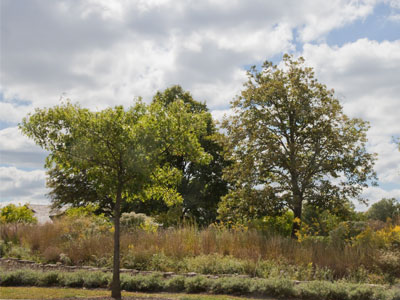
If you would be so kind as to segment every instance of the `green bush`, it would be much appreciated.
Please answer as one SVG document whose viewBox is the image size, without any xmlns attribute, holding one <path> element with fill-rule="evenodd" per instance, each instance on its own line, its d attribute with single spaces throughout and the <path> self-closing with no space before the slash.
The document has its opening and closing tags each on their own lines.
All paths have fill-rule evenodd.
<svg viewBox="0 0 400 300">
<path fill-rule="evenodd" d="M 360 286 L 357 286 L 349 292 L 349 299 L 352 300 L 373 300 L 377 299 L 374 297 L 374 288 L 368 286 L 364 286 L 358 285 Z"/>
<path fill-rule="evenodd" d="M 79 272 L 63 273 L 60 279 L 60 282 L 62 286 L 71 287 L 81 287 L 83 286 L 85 273 L 80 271 Z"/>
<path fill-rule="evenodd" d="M 183 276 L 176 276 L 168 280 L 167 281 L 165 285 L 165 289 L 170 292 L 181 292 L 185 290 L 185 277 Z"/>
<path fill-rule="evenodd" d="M 49 286 L 55 286 L 60 284 L 59 272 L 44 272 L 41 274 L 39 274 L 38 278 L 37 285 L 46 287 Z"/>
<path fill-rule="evenodd" d="M 194 272 L 202 274 L 246 274 L 245 269 L 246 271 L 245 261 L 235 258 L 231 256 L 224 256 L 217 254 L 210 255 L 201 255 L 194 257 L 189 257 L 184 259 L 183 264 L 185 267 L 186 271 Z"/>
<path fill-rule="evenodd" d="M 398 289 L 386 289 L 382 287 L 374 287 L 366 285 L 340 282 L 315 281 L 301 284 L 294 286 L 293 282 L 283 278 L 267 279 L 229 277 L 210 279 L 204 276 L 186 277 L 178 276 L 165 280 L 158 274 L 148 276 L 121 274 L 121 288 L 129 291 L 156 292 L 160 291 L 197 293 L 206 292 L 217 294 L 246 295 L 289 299 L 293 298 L 307 300 L 400 300 L 400 294 Z M 111 273 L 91 272 L 80 271 L 76 272 L 46 272 L 27 270 L 19 270 L 17 271 L 0 271 L 0 286 L 64 286 L 68 287 L 105 288 L 111 283 Z"/>
<path fill-rule="evenodd" d="M 278 278 L 276 279 L 257 279 L 253 281 L 250 290 L 251 293 L 258 294 L 263 296 L 282 297 L 293 297 L 297 295 L 294 288 L 294 283 L 286 279 Z"/>
<path fill-rule="evenodd" d="M 37 280 L 38 276 L 37 272 L 29 270 L 17 270 L 19 271 L 3 272 L 3 273 L 0 278 L 0 284 L 3 286 L 33 286 L 37 285 Z"/>
<path fill-rule="evenodd" d="M 29 205 L 20 205 L 20 204 L 17 206 L 13 204 L 8 204 L 10 205 L 5 206 L 2 208 L 0 208 L 0 224 L 12 223 L 35 224 L 37 223 L 37 219 L 38 218 L 34 217 L 34 212 L 27 206 Z"/>
<path fill-rule="evenodd" d="M 111 281 L 111 277 L 110 274 L 106 274 L 101 272 L 88 272 L 83 278 L 83 286 L 87 288 L 104 288 L 108 286 Z"/>
<path fill-rule="evenodd" d="M 164 289 L 164 283 L 160 275 L 143 276 L 139 275 L 135 276 L 122 275 L 121 278 L 121 288 L 128 291 L 134 291 L 153 292 L 160 291 Z"/>
<path fill-rule="evenodd" d="M 330 282 L 319 281 L 309 282 L 310 283 L 301 284 L 298 289 L 301 299 L 316 300 L 328 300 L 332 299 L 339 300 L 349 300 L 348 293 L 345 285 L 337 283 L 334 284 Z"/>
<path fill-rule="evenodd" d="M 248 294 L 250 291 L 251 281 L 248 279 L 239 278 L 233 277 L 227 277 L 225 278 L 220 278 L 212 282 L 212 284 L 210 288 L 210 292 L 216 294 L 224 294 L 241 295 Z"/>
<path fill-rule="evenodd" d="M 211 285 L 211 281 L 207 278 L 204 276 L 196 276 L 188 278 L 185 281 L 185 291 L 189 293 L 197 293 L 206 292 L 209 288 Z"/>
</svg>

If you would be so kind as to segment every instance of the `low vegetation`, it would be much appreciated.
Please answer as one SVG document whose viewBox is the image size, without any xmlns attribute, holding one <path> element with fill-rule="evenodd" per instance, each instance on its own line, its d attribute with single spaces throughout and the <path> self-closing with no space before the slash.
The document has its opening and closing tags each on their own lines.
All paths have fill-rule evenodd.
<svg viewBox="0 0 400 300">
<path fill-rule="evenodd" d="M 394 284 L 400 280 L 400 226 L 390 219 L 385 223 L 380 221 L 340 222 L 325 236 L 310 235 L 305 229 L 300 232 L 298 240 L 260 228 L 260 223 L 247 226 L 221 223 L 211 225 L 207 228 L 200 229 L 192 225 L 163 229 L 146 216 L 129 214 L 124 217 L 121 240 L 121 267 L 140 270 L 169 271 L 178 273 L 193 272 L 201 274 L 240 274 L 263 278 L 277 278 L 282 277 L 292 280 L 338 280 L 345 279 L 353 283 Z M 77 209 L 73 209 L 53 223 L 28 225 L 24 224 L 3 224 L 0 229 L 0 255 L 4 257 L 13 257 L 47 263 L 60 263 L 66 265 L 88 265 L 100 267 L 112 267 L 112 257 L 113 227 L 111 222 L 103 216 L 90 215 Z M 136 221 L 128 220 L 137 217 Z"/>
<path fill-rule="evenodd" d="M 124 274 L 121 277 L 121 288 L 126 291 L 153 292 L 174 292 L 224 294 L 266 297 L 308 299 L 363 300 L 400 300 L 398 290 L 361 284 L 356 284 L 341 282 L 334 283 L 323 281 L 316 281 L 295 285 L 292 281 L 282 278 L 268 279 L 227 277 L 215 279 L 211 279 L 204 276 L 185 277 L 177 276 L 170 279 L 163 279 L 161 275 L 139 276 L 132 276 Z M 0 286 L 26 286 L 49 287 L 92 288 L 109 288 L 112 278 L 111 273 L 91 272 L 44 272 L 28 270 L 19 270 L 17 271 L 3 271 L 0 280 Z"/>
</svg>

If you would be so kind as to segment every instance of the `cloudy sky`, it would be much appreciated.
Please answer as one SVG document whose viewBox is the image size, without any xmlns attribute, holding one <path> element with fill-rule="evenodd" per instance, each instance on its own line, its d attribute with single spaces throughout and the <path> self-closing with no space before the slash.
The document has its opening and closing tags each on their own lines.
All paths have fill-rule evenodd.
<svg viewBox="0 0 400 300">
<path fill-rule="evenodd" d="M 252 65 L 259 65 L 266 60 L 279 64 L 284 52 L 304 57 L 308 65 L 314 67 L 319 80 L 335 90 L 344 107 L 345 113 L 352 117 L 360 117 L 370 122 L 369 150 L 380 155 L 375 168 L 379 177 L 379 186 L 366 189 L 364 194 L 372 203 L 384 197 L 400 197 L 400 153 L 393 142 L 400 134 L 400 0 L 334 0 L 330 1 L 310 0 L 245 0 L 136 0 L 0 0 L 1 21 L 0 42 L 0 202 L 17 202 L 46 203 L 45 173 L 43 166 L 46 153 L 20 134 L 16 126 L 26 114 L 36 108 L 58 104 L 61 98 L 68 98 L 92 109 L 100 109 L 118 104 L 129 106 L 135 97 L 142 96 L 149 101 L 155 92 L 178 83 L 198 100 L 205 101 L 215 117 L 220 119 L 229 109 L 229 103 L 240 90 L 246 78 L 246 69 Z"/>
</svg>

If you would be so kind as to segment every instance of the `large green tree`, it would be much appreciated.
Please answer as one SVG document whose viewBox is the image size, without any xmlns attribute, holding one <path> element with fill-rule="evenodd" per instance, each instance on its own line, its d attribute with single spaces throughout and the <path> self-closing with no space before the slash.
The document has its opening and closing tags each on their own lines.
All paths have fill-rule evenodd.
<svg viewBox="0 0 400 300">
<path fill-rule="evenodd" d="M 235 162 L 225 170 L 225 177 L 231 184 L 231 191 L 222 201 L 219 209 L 221 217 L 246 219 L 271 214 L 278 214 L 281 209 L 288 208 L 293 211 L 295 217 L 301 220 L 304 204 L 314 205 L 322 209 L 331 209 L 343 205 L 353 198 L 358 198 L 363 188 L 376 177 L 373 168 L 375 155 L 367 152 L 366 148 L 368 124 L 361 119 L 349 118 L 343 113 L 342 108 L 333 91 L 317 81 L 312 69 L 304 66 L 304 60 L 285 55 L 282 68 L 265 61 L 260 71 L 254 67 L 247 73 L 249 78 L 242 93 L 232 103 L 233 115 L 222 123 L 228 137 L 224 141 L 227 157 Z M 292 237 L 300 226 L 299 222 L 294 222 Z"/>
<path fill-rule="evenodd" d="M 204 164 L 187 156 L 176 155 L 171 151 L 166 150 L 162 164 L 168 163 L 182 172 L 181 180 L 177 185 L 177 190 L 184 200 L 172 206 L 168 206 L 163 199 L 151 198 L 144 201 L 124 202 L 121 207 L 121 212 L 135 211 L 156 217 L 158 221 L 168 226 L 181 222 L 185 217 L 193 220 L 200 225 L 208 225 L 216 220 L 218 203 L 221 197 L 227 193 L 227 183 L 222 178 L 222 170 L 229 164 L 223 157 L 221 145 L 217 142 L 215 137 L 219 135 L 212 117 L 207 108 L 206 104 L 195 100 L 189 92 L 183 90 L 180 86 L 176 85 L 156 94 L 153 98 L 153 103 L 166 108 L 176 102 L 183 101 L 190 113 L 203 120 L 206 130 L 197 132 L 200 145 L 211 158 L 210 164 Z M 91 203 L 96 203 L 98 213 L 104 213 L 108 215 L 112 212 L 113 199 L 106 195 L 100 195 L 96 187 L 96 182 L 93 178 L 89 180 L 87 173 L 83 171 L 78 174 L 68 172 L 64 167 L 61 171 L 57 165 L 48 170 L 48 176 L 47 185 L 51 190 L 49 194 L 54 206 L 61 206 L 65 203 L 69 203 L 75 206 L 81 206 L 90 199 Z"/>
<path fill-rule="evenodd" d="M 170 205 L 182 200 L 174 187 L 181 177 L 179 170 L 164 162 L 166 153 L 172 153 L 177 156 L 189 156 L 193 161 L 206 162 L 210 159 L 200 146 L 197 133 L 205 130 L 205 124 L 200 116 L 193 116 L 186 105 L 181 101 L 177 101 L 165 107 L 157 103 L 148 106 L 138 101 L 126 111 L 121 105 L 96 112 L 68 103 L 51 108 L 39 109 L 24 119 L 20 127 L 25 134 L 50 153 L 47 158 L 46 167 L 55 172 L 66 173 L 66 177 L 78 180 L 83 176 L 90 184 L 90 189 L 101 197 L 93 197 L 93 194 L 87 193 L 91 197 L 78 199 L 82 204 L 105 200 L 111 206 L 114 220 L 114 245 L 112 298 L 121 299 L 120 282 L 120 227 L 121 205 L 127 202 L 160 197 Z"/>
<path fill-rule="evenodd" d="M 393 219 L 397 217 L 400 217 L 400 202 L 398 201 L 394 198 L 384 198 L 379 201 L 375 203 L 370 207 L 366 213 L 366 214 L 369 219 L 378 220 L 383 221 L 381 222 L 386 222 L 388 218 Z"/>
<path fill-rule="evenodd" d="M 183 101 L 188 107 L 192 114 L 201 117 L 206 125 L 206 130 L 199 135 L 199 141 L 204 151 L 210 155 L 211 159 L 210 164 L 202 164 L 188 157 L 178 156 L 169 151 L 165 157 L 166 162 L 180 170 L 183 176 L 177 187 L 177 190 L 183 199 L 182 203 L 172 207 L 168 207 L 163 201 L 158 201 L 136 202 L 132 209 L 137 212 L 143 212 L 147 214 L 156 214 L 160 221 L 168 225 L 178 222 L 185 218 L 194 219 L 198 225 L 207 225 L 215 221 L 217 216 L 217 208 L 221 197 L 227 193 L 227 185 L 226 181 L 222 179 L 222 170 L 229 164 L 223 157 L 221 145 L 217 142 L 215 137 L 220 134 L 217 130 L 211 115 L 208 110 L 206 104 L 195 100 L 189 92 L 183 90 L 182 87 L 176 85 L 156 94 L 153 98 L 153 103 L 166 107 L 177 101 Z"/>
</svg>

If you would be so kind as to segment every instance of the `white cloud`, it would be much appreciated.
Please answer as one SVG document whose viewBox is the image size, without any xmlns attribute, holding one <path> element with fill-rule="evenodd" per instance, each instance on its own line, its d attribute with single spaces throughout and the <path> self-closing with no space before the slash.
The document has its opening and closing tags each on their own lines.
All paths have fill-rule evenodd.
<svg viewBox="0 0 400 300">
<path fill-rule="evenodd" d="M 0 167 L 0 180 L 2 184 L 0 186 L 0 202 L 8 202 L 10 201 L 23 203 L 27 202 L 34 203 L 38 203 L 49 202 L 45 197 L 47 191 L 45 187 L 45 173 L 43 170 L 25 171 L 20 170 L 14 167 Z"/>
<path fill-rule="evenodd" d="M 393 198 L 400 199 L 400 189 L 398 189 L 386 190 L 379 187 L 372 186 L 364 190 L 363 194 L 362 192 L 362 197 L 369 200 L 368 206 L 366 206 L 357 202 L 354 203 L 356 207 L 356 209 L 360 211 L 364 211 L 368 209 L 371 205 L 379 201 L 383 198 Z"/>
<path fill-rule="evenodd" d="M 307 63 L 315 68 L 317 78 L 330 88 L 334 88 L 344 107 L 345 113 L 352 117 L 360 117 L 370 122 L 371 127 L 368 134 L 369 140 L 369 151 L 379 153 L 376 168 L 379 178 L 382 182 L 399 184 L 400 180 L 400 153 L 392 142 L 392 136 L 400 136 L 400 123 L 398 117 L 400 109 L 400 86 L 397 81 L 400 76 L 400 40 L 391 42 L 385 41 L 380 43 L 366 39 L 361 39 L 354 42 L 346 44 L 341 47 L 329 46 L 325 44 L 317 45 L 305 44 L 303 54 Z"/>
<path fill-rule="evenodd" d="M 301 2 L 294 0 L 273 1 L 251 0 L 247 1 L 231 0 L 198 1 L 188 0 L 103 0 L 71 1 L 34 0 L 26 1 L 2 0 L 1 4 L 1 80 L 0 91 L 4 99 L 0 103 L 0 122 L 14 125 L 35 107 L 51 106 L 59 103 L 60 96 L 79 102 L 84 106 L 99 109 L 117 104 L 129 105 L 134 97 L 142 96 L 148 101 L 156 91 L 177 83 L 192 93 L 195 99 L 206 101 L 216 119 L 228 111 L 229 103 L 239 92 L 245 79 L 245 67 L 295 49 L 295 43 L 310 42 L 303 47 L 307 62 L 315 66 L 318 78 L 335 88 L 343 99 L 346 113 L 368 119 L 373 126 L 370 131 L 371 149 L 381 154 L 377 167 L 383 181 L 390 182 L 398 180 L 395 167 L 398 156 L 390 142 L 390 135 L 400 135 L 400 126 L 395 112 L 400 111 L 399 60 L 399 41 L 379 43 L 363 39 L 339 48 L 321 44 L 311 45 L 323 41 L 327 33 L 370 15 L 377 1 L 373 0 L 348 1 L 344 0 L 331 1 L 305 0 Z M 15 127 L 0 131 L 1 163 L 20 168 L 41 168 L 45 153 L 19 134 Z M 383 0 L 394 9 L 399 1 Z M 15 99 L 27 101 L 20 104 Z"/>
<path fill-rule="evenodd" d="M 235 73 L 238 68 L 293 49 L 293 29 L 297 30 L 303 40 L 309 41 L 318 39 L 327 32 L 371 13 L 374 1 L 333 1 L 328 3 L 308 0 L 299 5 L 297 1 L 291 0 L 272 2 L 255 0 L 249 1 L 114 1 L 97 0 L 85 1 L 55 1 L 33 0 L 28 2 L 3 0 L 1 5 L 4 12 L 2 24 L 3 60 L 1 89 L 7 99 L 17 98 L 33 100 L 33 107 L 54 105 L 63 93 L 89 107 L 129 103 L 133 97 L 141 95 L 149 98 L 158 90 L 166 88 L 170 84 L 180 83 L 190 90 L 208 89 L 217 90 L 235 81 Z M 207 96 L 210 106 L 227 106 L 231 99 L 222 99 L 210 93 L 199 93 L 199 97 Z"/>
<path fill-rule="evenodd" d="M 43 168 L 44 162 L 45 162 L 46 152 L 44 151 L 31 140 L 21 134 L 17 127 L 11 127 L 0 130 L 0 164 L 9 166 L 13 166 L 21 168 Z"/>
</svg>

